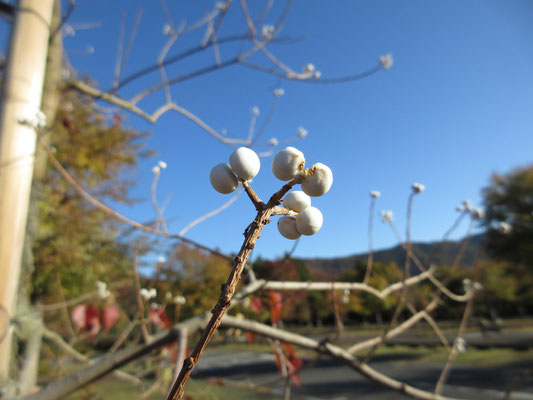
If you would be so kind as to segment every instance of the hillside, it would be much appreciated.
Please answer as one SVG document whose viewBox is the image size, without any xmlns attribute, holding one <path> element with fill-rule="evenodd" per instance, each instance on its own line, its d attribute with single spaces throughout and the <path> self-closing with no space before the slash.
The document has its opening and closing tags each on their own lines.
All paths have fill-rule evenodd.
<svg viewBox="0 0 533 400">
<path fill-rule="evenodd" d="M 462 241 L 438 241 L 436 242 L 413 242 L 413 248 L 414 252 L 425 265 L 432 263 L 438 266 L 451 265 L 454 259 L 459 252 Z M 303 259 L 310 271 L 323 272 L 336 275 L 353 266 L 357 260 L 367 262 L 368 253 L 363 253 L 345 257 L 331 258 L 321 258 Z M 402 267 L 405 262 L 405 250 L 399 245 L 391 248 L 377 251 L 374 252 L 374 261 L 385 263 L 393 262 Z M 473 236 L 469 239 L 464 253 L 460 260 L 459 265 L 463 267 L 470 267 L 473 263 L 482 246 L 484 235 L 481 234 Z M 417 273 L 418 270 L 413 264 L 412 269 L 412 273 Z M 486 254 L 482 251 L 480 258 L 487 258 Z"/>
</svg>

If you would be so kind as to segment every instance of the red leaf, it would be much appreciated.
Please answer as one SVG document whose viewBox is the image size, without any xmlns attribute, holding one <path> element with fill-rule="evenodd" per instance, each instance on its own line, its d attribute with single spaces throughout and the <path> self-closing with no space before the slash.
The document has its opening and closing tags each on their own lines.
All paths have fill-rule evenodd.
<svg viewBox="0 0 533 400">
<path fill-rule="evenodd" d="M 89 332 L 91 338 L 93 338 L 99 331 L 101 327 L 100 320 L 99 315 L 100 317 L 100 310 L 94 306 L 90 305 L 86 307 L 86 317 L 84 330 Z"/>
<path fill-rule="evenodd" d="M 285 357 L 287 362 L 288 372 L 292 380 L 296 386 L 300 386 L 301 382 L 298 373 L 301 369 L 303 364 L 302 360 L 298 357 L 294 348 L 290 343 L 282 342 L 283 349 L 283 353 Z M 279 354 L 275 353 L 275 363 L 277 366 L 280 373 L 282 375 L 281 367 L 281 363 L 279 358 Z"/>
<path fill-rule="evenodd" d="M 269 297 L 269 305 L 273 324 L 277 323 L 281 317 L 282 309 L 282 297 L 281 293 L 273 291 L 269 291 L 268 293 Z"/>
<path fill-rule="evenodd" d="M 113 114 L 113 122 L 115 126 L 120 124 L 122 121 L 122 117 L 118 114 Z"/>
<path fill-rule="evenodd" d="M 253 346 L 255 338 L 257 335 L 255 333 L 251 332 L 246 332 L 247 340 L 248 338 L 248 344 Z"/>
<path fill-rule="evenodd" d="M 77 306 L 73 308 L 70 315 L 73 323 L 79 330 L 84 330 L 86 325 L 86 308 L 87 306 L 82 304 Z"/>
<path fill-rule="evenodd" d="M 154 325 L 159 326 L 164 329 L 168 329 L 171 327 L 171 323 L 163 307 L 158 307 L 150 310 L 149 315 L 151 321 Z"/>
<path fill-rule="evenodd" d="M 118 306 L 114 305 L 108 305 L 104 307 L 102 314 L 102 322 L 104 326 L 105 331 L 108 332 L 114 324 L 118 321 L 120 314 L 120 310 Z"/>
<path fill-rule="evenodd" d="M 251 300 L 250 305 L 251 309 L 256 313 L 257 313 L 261 310 L 262 306 L 262 303 L 260 298 L 256 297 Z"/>
</svg>

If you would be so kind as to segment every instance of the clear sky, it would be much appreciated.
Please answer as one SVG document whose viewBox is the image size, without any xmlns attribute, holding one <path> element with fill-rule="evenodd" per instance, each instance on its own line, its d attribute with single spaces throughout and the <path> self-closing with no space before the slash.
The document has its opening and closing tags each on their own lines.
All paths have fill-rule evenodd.
<svg viewBox="0 0 533 400">
<path fill-rule="evenodd" d="M 453 0 L 372 1 L 338 0 L 333 2 L 296 0 L 278 37 L 298 39 L 268 48 L 295 71 L 311 61 L 326 79 L 363 72 L 377 65 L 377 57 L 390 52 L 395 60 L 392 68 L 355 82 L 327 85 L 293 82 L 235 65 L 172 87 L 173 99 L 217 130 L 228 129 L 229 135 L 246 138 L 250 123 L 250 109 L 256 105 L 261 111 L 257 123 L 261 127 L 273 100 L 272 89 L 283 88 L 286 94 L 280 98 L 276 112 L 262 137 L 283 140 L 293 137 L 299 125 L 310 132 L 306 138 L 292 144 L 304 152 L 309 165 L 321 161 L 332 168 L 335 180 L 329 193 L 313 202 L 324 214 L 324 226 L 317 235 L 302 238 L 295 255 L 303 257 L 342 256 L 366 251 L 369 192 L 374 189 L 383 192 L 375 210 L 393 209 L 397 226 L 404 231 L 407 199 L 412 182 L 425 183 L 427 190 L 415 199 L 412 234 L 414 240 L 438 240 L 456 218 L 455 207 L 465 198 L 477 205 L 481 202 L 480 192 L 493 172 L 504 172 L 533 161 L 533 1 Z M 153 126 L 124 112 L 126 125 L 152 132 L 147 144 L 158 153 L 153 159 L 143 161 L 133 175 L 138 182 L 131 195 L 142 200 L 132 207 L 118 207 L 125 215 L 143 222 L 155 218 L 150 201 L 151 167 L 163 159 L 169 167 L 162 172 L 158 192 L 160 204 L 170 198 L 165 214 L 171 231 L 178 232 L 192 220 L 220 206 L 232 196 L 216 193 L 209 184 L 209 171 L 216 163 L 227 162 L 232 148 L 222 144 L 187 119 L 176 114 L 165 115 Z M 139 6 L 143 10 L 140 27 L 122 76 L 154 63 L 167 38 L 162 32 L 166 19 L 159 1 L 80 1 L 70 20 L 76 34 L 65 38 L 65 50 L 78 74 L 93 77 L 103 89 L 111 87 L 122 18 L 126 18 L 128 35 L 135 23 Z M 255 215 L 253 206 L 244 194 L 228 209 L 191 230 L 186 236 L 226 252 L 237 252 L 243 240 L 242 232 Z M 188 1 L 166 0 L 176 24 L 193 22 L 214 8 L 214 1 Z M 278 257 L 294 244 L 279 235 L 274 220 L 266 229 L 256 247 L 255 256 Z M 265 157 L 252 185 L 264 201 L 282 185 L 271 173 L 271 157 Z M 210 50 L 167 69 L 169 78 L 214 63 L 214 53 Z M 244 32 L 246 27 L 239 1 L 234 1 L 218 37 Z M 374 242 L 377 249 L 397 244 L 393 233 L 376 218 Z M 168 55 L 176 54 L 201 42 L 205 29 L 201 29 L 179 39 Z M 161 78 L 155 73 L 118 92 L 127 98 Z M 165 101 L 161 92 L 138 103 L 151 112 Z M 275 23 L 286 2 L 277 2 L 264 24 Z M 241 45 L 220 46 L 222 60 L 232 58 Z M 250 13 L 257 17 L 266 1 L 250 1 Z M 264 56 L 254 55 L 250 60 L 271 67 Z M 454 237 L 463 235 L 467 226 L 462 226 Z M 95 49 L 93 54 L 86 54 L 89 46 Z M 95 22 L 95 29 L 82 29 Z"/>
</svg>

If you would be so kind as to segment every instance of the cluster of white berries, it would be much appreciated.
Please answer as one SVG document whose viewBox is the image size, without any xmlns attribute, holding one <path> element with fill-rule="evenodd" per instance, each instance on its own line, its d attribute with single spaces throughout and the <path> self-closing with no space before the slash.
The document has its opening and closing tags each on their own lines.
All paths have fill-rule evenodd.
<svg viewBox="0 0 533 400">
<path fill-rule="evenodd" d="M 316 70 L 316 69 L 314 65 L 315 64 L 309 63 L 302 67 L 302 71 L 304 74 L 311 75 L 316 79 L 319 79 L 321 76 L 321 72 Z"/>
<path fill-rule="evenodd" d="M 267 39 L 270 40 L 272 37 L 275 31 L 275 27 L 272 25 L 264 25 L 262 28 L 262 36 Z"/>
<path fill-rule="evenodd" d="M 425 185 L 418 183 L 417 184 L 416 182 L 412 184 L 412 189 L 415 194 L 417 194 L 421 193 L 425 191 Z"/>
<path fill-rule="evenodd" d="M 155 288 L 149 289 L 149 290 L 145 288 L 141 288 L 139 293 L 142 298 L 146 301 L 156 297 L 157 295 L 157 291 Z"/>
<path fill-rule="evenodd" d="M 461 353 L 465 353 L 466 351 L 466 342 L 464 338 L 462 337 L 457 337 L 455 344 L 458 352 Z"/>
<path fill-rule="evenodd" d="M 485 213 L 483 209 L 479 208 L 475 208 L 471 211 L 471 215 L 473 219 L 482 219 L 485 217 Z"/>
<path fill-rule="evenodd" d="M 278 89 L 274 89 L 273 93 L 275 97 L 281 97 L 285 93 L 283 88 L 276 88 Z"/>
<path fill-rule="evenodd" d="M 160 174 L 161 170 L 167 168 L 167 163 L 163 161 L 159 161 L 156 165 L 152 167 L 152 173 L 156 175 Z"/>
<path fill-rule="evenodd" d="M 479 282 L 472 282 L 470 279 L 466 278 L 462 280 L 464 291 L 467 292 L 472 288 L 479 291 L 483 289 L 483 285 Z"/>
<path fill-rule="evenodd" d="M 381 210 L 380 213 L 381 218 L 382 216 L 382 221 L 385 223 L 394 221 L 393 220 L 393 211 L 391 210 Z"/>
<path fill-rule="evenodd" d="M 321 163 L 316 163 L 310 169 L 305 169 L 305 158 L 302 152 L 293 147 L 288 147 L 276 154 L 273 160 L 272 167 L 273 174 L 282 181 L 288 181 L 298 176 L 302 177 L 301 185 L 302 191 L 294 191 L 286 195 L 283 201 L 283 206 L 297 215 L 279 218 L 278 229 L 283 236 L 289 239 L 296 239 L 302 235 L 312 235 L 320 229 L 323 223 L 322 213 L 316 208 L 311 206 L 311 200 L 309 196 L 321 196 L 329 191 L 333 181 L 333 176 L 330 168 Z M 226 195 L 232 192 L 238 187 L 239 180 L 248 181 L 256 176 L 260 169 L 260 159 L 254 151 L 245 147 L 239 147 L 230 156 L 230 166 L 224 163 L 217 164 L 210 172 L 210 181 L 215 190 Z"/>
<path fill-rule="evenodd" d="M 474 208 L 472 205 L 470 200 L 464 200 L 463 202 L 456 207 L 456 211 L 461 212 L 465 212 L 470 213 L 471 217 L 474 219 L 482 219 L 485 217 L 485 213 L 483 209 L 479 208 Z"/>
<path fill-rule="evenodd" d="M 107 285 L 106 283 L 101 281 L 97 281 L 96 284 L 96 288 L 98 297 L 101 299 L 106 299 L 110 294 L 109 290 L 107 289 Z"/>
<path fill-rule="evenodd" d="M 508 234 L 511 232 L 512 228 L 512 226 L 508 223 L 504 221 L 501 221 L 498 225 L 498 231 L 503 234 Z"/>
<path fill-rule="evenodd" d="M 307 136 L 308 135 L 308 131 L 304 128 L 300 126 L 297 130 L 297 135 L 299 138 L 303 138 Z"/>
<path fill-rule="evenodd" d="M 379 61 L 382 68 L 386 70 L 390 69 L 392 67 L 393 63 L 393 59 L 391 54 L 386 54 L 384 55 L 379 57 Z"/>
<path fill-rule="evenodd" d="M 350 290 L 348 289 L 344 289 L 343 294 L 342 301 L 344 304 L 348 304 L 350 300 L 349 298 L 350 294 Z"/>
<path fill-rule="evenodd" d="M 217 164 L 210 172 L 210 180 L 214 189 L 220 193 L 225 194 L 232 193 L 238 186 L 238 179 L 244 181 L 248 181 L 254 178 L 258 173 L 260 169 L 260 161 L 258 155 L 252 150 L 246 147 L 240 147 L 233 152 L 230 156 L 230 163 L 231 167 L 224 163 Z"/>
<path fill-rule="evenodd" d="M 173 300 L 171 301 L 174 303 L 180 305 L 184 305 L 186 302 L 185 296 L 177 295 L 174 297 L 170 291 L 168 291 L 165 293 L 165 297 L 167 301 Z"/>
<path fill-rule="evenodd" d="M 215 9 L 219 10 L 220 11 L 225 11 L 227 7 L 227 5 L 225 1 L 217 1 L 215 4 Z"/>
<path fill-rule="evenodd" d="M 162 29 L 162 34 L 166 36 L 171 34 L 172 33 L 172 29 L 170 25 L 169 24 L 165 24 Z"/>
</svg>

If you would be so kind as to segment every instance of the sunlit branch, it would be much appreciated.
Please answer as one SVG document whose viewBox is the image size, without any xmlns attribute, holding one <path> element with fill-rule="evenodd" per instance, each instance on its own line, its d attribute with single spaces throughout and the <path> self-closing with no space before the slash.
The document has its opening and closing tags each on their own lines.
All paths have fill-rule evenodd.
<svg viewBox="0 0 533 400">
<path fill-rule="evenodd" d="M 180 237 L 184 235 L 192 228 L 202 222 L 212 217 L 227 208 L 237 200 L 240 196 L 242 192 L 242 189 L 239 189 L 234 196 L 233 196 L 225 203 L 223 205 L 196 219 L 183 228 L 178 234 Z"/>
<path fill-rule="evenodd" d="M 435 400 L 444 400 L 449 398 L 419 389 L 391 378 L 360 362 L 348 352 L 339 347 L 327 342 L 323 343 L 310 338 L 293 333 L 285 331 L 256 322 L 229 316 L 225 316 L 222 321 L 221 326 L 237 328 L 275 339 L 331 356 L 333 358 L 347 365 L 369 379 L 388 388 L 418 399 Z"/>
</svg>

